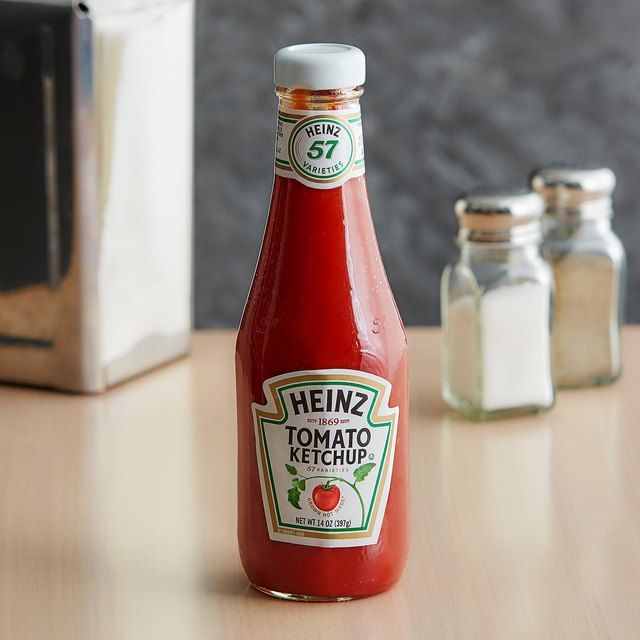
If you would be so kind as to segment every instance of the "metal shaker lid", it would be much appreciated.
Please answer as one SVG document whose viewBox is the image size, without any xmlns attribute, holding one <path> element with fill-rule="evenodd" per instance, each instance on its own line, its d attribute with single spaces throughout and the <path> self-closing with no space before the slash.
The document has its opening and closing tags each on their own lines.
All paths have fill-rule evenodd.
<svg viewBox="0 0 640 640">
<path fill-rule="evenodd" d="M 539 240 L 540 236 L 540 220 L 544 210 L 544 203 L 539 195 L 529 190 L 507 188 L 483 187 L 465 193 L 455 202 L 454 209 L 460 228 L 459 239 L 474 242 L 508 242 L 518 244 Z"/>
<path fill-rule="evenodd" d="M 611 194 L 616 184 L 616 177 L 612 170 L 606 167 L 596 166 L 562 165 L 548 165 L 536 169 L 530 176 L 531 187 L 544 198 L 547 208 L 546 213 L 550 215 L 580 215 L 584 217 L 595 217 L 599 215 L 611 213 Z"/>
</svg>

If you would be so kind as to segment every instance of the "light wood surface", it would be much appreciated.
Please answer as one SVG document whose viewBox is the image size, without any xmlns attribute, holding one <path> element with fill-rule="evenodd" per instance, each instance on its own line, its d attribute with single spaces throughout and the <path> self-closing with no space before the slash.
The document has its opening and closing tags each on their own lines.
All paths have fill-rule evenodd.
<svg viewBox="0 0 640 640">
<path fill-rule="evenodd" d="M 561 393 L 555 410 L 543 416 L 474 425 L 446 412 L 439 397 L 439 332 L 435 329 L 410 331 L 412 378 L 412 549 L 403 580 L 391 593 L 345 604 L 280 603 L 248 588 L 238 559 L 235 537 L 235 413 L 232 333 L 219 331 L 197 334 L 193 356 L 94 398 L 0 386 L 0 638 L 10 640 L 231 639 L 274 638 L 422 639 L 475 638 L 631 639 L 640 637 L 640 327 L 625 330 L 625 374 L 614 387 Z"/>
</svg>

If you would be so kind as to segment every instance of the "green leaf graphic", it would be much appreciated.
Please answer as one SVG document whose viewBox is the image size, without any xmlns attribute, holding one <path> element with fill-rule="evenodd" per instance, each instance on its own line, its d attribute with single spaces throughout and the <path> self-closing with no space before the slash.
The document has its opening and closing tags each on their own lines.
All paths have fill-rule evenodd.
<svg viewBox="0 0 640 640">
<path fill-rule="evenodd" d="M 288 500 L 292 506 L 298 509 L 302 509 L 299 504 L 300 497 L 300 493 L 297 487 L 293 487 L 293 488 L 288 490 Z"/>
<path fill-rule="evenodd" d="M 362 482 L 376 465 L 376 463 L 366 463 L 357 468 L 354 472 L 356 482 Z"/>
<path fill-rule="evenodd" d="M 285 467 L 289 474 L 293 475 L 297 475 L 298 474 L 297 470 L 294 466 L 287 464 L 285 464 Z"/>
<path fill-rule="evenodd" d="M 306 483 L 305 479 L 301 479 L 297 484 L 298 489 L 301 491 L 305 491 L 306 489 Z"/>
</svg>

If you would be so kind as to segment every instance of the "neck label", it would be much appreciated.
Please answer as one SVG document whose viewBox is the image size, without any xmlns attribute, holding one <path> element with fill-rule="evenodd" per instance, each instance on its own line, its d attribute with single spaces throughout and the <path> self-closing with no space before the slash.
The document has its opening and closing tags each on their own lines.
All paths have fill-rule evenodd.
<svg viewBox="0 0 640 640">
<path fill-rule="evenodd" d="M 365 171 L 362 123 L 360 108 L 341 110 L 278 110 L 275 156 L 275 173 L 283 177 L 293 178 L 310 187 L 320 189 L 329 189 L 341 186 L 351 178 L 363 175 Z"/>
</svg>

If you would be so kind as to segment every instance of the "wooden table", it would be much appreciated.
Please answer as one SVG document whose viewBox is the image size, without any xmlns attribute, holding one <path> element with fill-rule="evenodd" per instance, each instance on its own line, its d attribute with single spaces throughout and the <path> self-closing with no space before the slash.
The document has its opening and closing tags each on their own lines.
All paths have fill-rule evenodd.
<svg viewBox="0 0 640 640">
<path fill-rule="evenodd" d="M 232 333 L 198 333 L 192 356 L 95 398 L 0 386 L 0 636 L 3 640 L 238 639 L 266 638 L 433 639 L 602 638 L 620 640 L 640 637 L 640 327 L 625 333 L 625 376 L 614 387 L 562 393 L 554 410 L 544 416 L 474 425 L 446 412 L 439 396 L 439 330 L 412 330 L 412 548 L 404 578 L 394 591 L 374 598 L 342 604 L 280 603 L 248 588 L 238 559 L 235 537 L 235 419 Z"/>
</svg>

